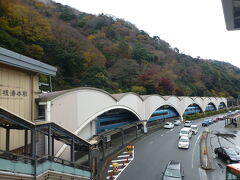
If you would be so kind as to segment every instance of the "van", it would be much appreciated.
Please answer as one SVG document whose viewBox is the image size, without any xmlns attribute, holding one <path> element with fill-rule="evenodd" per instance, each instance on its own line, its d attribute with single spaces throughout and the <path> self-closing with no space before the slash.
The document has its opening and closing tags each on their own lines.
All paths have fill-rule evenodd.
<svg viewBox="0 0 240 180">
<path fill-rule="evenodd" d="M 189 138 L 189 140 L 192 136 L 192 129 L 190 128 L 185 127 L 181 129 L 179 134 L 179 138 L 183 137 L 184 136 Z"/>
<path fill-rule="evenodd" d="M 196 134 L 198 133 L 198 126 L 196 125 L 191 125 L 192 133 L 193 134 L 197 135 Z"/>
</svg>

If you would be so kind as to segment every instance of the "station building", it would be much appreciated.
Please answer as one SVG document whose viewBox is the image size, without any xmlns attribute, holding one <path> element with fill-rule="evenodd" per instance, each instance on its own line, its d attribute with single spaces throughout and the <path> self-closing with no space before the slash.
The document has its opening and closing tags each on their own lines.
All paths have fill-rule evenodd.
<svg viewBox="0 0 240 180">
<path fill-rule="evenodd" d="M 75 152 L 83 148 L 85 153 L 89 155 L 90 149 L 90 144 L 85 141 L 63 127 L 53 122 L 46 122 L 45 120 L 39 119 L 39 107 L 36 101 L 40 94 L 39 83 L 39 77 L 41 74 L 49 76 L 55 76 L 57 71 L 55 67 L 49 65 L 36 60 L 0 47 L 0 166 L 0 179 L 8 180 L 9 179 L 39 179 L 64 178 L 68 179 L 72 178 L 77 179 L 87 179 L 91 178 L 90 159 L 84 165 L 76 164 Z M 60 143 L 70 146 L 69 159 L 59 159 L 54 156 L 55 144 Z"/>
</svg>

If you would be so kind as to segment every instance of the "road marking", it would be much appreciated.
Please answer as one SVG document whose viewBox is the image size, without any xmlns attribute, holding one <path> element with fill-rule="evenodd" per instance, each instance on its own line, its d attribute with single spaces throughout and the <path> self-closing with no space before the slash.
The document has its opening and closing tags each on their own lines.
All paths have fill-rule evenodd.
<svg viewBox="0 0 240 180">
<path fill-rule="evenodd" d="M 164 136 L 164 134 L 160 135 L 163 136 Z"/>
<path fill-rule="evenodd" d="M 173 129 L 169 130 L 171 131 L 175 130 Z"/>
<path fill-rule="evenodd" d="M 121 155 L 119 156 L 118 157 L 118 158 L 129 157 L 129 155 Z"/>
<path fill-rule="evenodd" d="M 120 159 L 122 160 L 113 160 L 110 162 L 118 162 L 127 161 L 124 159 Z M 132 158 L 127 159 L 130 161 L 134 159 Z"/>
<path fill-rule="evenodd" d="M 192 167 L 193 169 L 194 156 L 195 149 L 198 142 L 200 138 L 200 134 L 201 135 L 200 133 L 194 145 L 193 151 L 192 154 Z"/>
<path fill-rule="evenodd" d="M 208 178 L 207 179 L 206 171 L 201 168 L 199 168 L 199 172 L 200 180 L 207 180 Z"/>
<path fill-rule="evenodd" d="M 128 159 L 130 161 L 127 163 L 125 163 L 125 167 L 121 168 L 120 172 L 115 176 L 113 176 L 115 180 L 117 179 L 124 170 L 134 159 L 134 155 L 135 153 L 133 149 L 132 154 L 132 158 Z M 109 175 L 108 177 L 107 175 L 107 179 L 110 179 Z M 109 166 L 112 167 L 112 165 Z M 114 162 L 114 160 L 112 161 L 113 162 Z M 119 162 L 116 160 L 115 161 Z"/>
</svg>

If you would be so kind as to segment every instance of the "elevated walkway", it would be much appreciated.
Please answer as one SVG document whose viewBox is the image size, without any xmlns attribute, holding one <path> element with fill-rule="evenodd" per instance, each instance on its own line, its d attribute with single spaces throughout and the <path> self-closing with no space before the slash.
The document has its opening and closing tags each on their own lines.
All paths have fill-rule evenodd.
<svg viewBox="0 0 240 180">
<path fill-rule="evenodd" d="M 5 129 L 5 149 L 0 149 L 0 180 L 11 180 L 15 179 L 22 180 L 34 179 L 35 180 L 58 179 L 85 180 L 90 179 L 92 175 L 91 172 L 90 157 L 91 145 L 77 136 L 60 126 L 52 122 L 30 122 L 0 107 L 0 128 Z M 24 143 L 22 147 L 19 147 L 17 153 L 12 153 L 16 151 L 10 148 L 11 139 L 10 138 L 10 133 L 12 130 L 25 132 L 24 139 Z M 54 156 L 54 146 L 56 140 L 66 145 L 70 146 L 70 160 L 61 159 Z M 87 165 L 81 165 L 76 163 L 75 153 L 82 150 L 89 157 Z M 41 152 L 37 151 L 37 140 L 37 133 L 39 135 L 45 136 L 46 141 L 45 145 L 47 148 L 47 152 Z M 28 139 L 30 133 L 30 142 Z"/>
</svg>

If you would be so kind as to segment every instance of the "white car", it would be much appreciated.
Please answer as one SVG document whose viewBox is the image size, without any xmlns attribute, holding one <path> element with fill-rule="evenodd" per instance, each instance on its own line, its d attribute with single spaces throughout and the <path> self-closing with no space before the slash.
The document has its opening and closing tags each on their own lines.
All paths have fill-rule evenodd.
<svg viewBox="0 0 240 180">
<path fill-rule="evenodd" d="M 181 123 L 181 121 L 179 120 L 174 120 L 174 124 L 175 126 L 179 126 Z"/>
<path fill-rule="evenodd" d="M 198 126 L 196 125 L 191 125 L 192 133 L 196 135 L 198 132 Z"/>
<path fill-rule="evenodd" d="M 192 129 L 187 127 L 185 127 L 181 129 L 179 134 L 179 138 L 184 137 L 186 137 L 190 139 L 192 136 Z"/>
<path fill-rule="evenodd" d="M 164 128 L 169 129 L 170 129 L 174 128 L 174 124 L 170 122 L 166 122 L 164 126 Z"/>
<path fill-rule="evenodd" d="M 192 121 L 185 121 L 184 126 L 187 127 L 191 127 L 192 123 Z"/>
<path fill-rule="evenodd" d="M 178 148 L 181 148 L 188 149 L 190 145 L 189 140 L 189 138 L 184 136 L 185 137 L 182 137 L 179 139 Z"/>
</svg>

